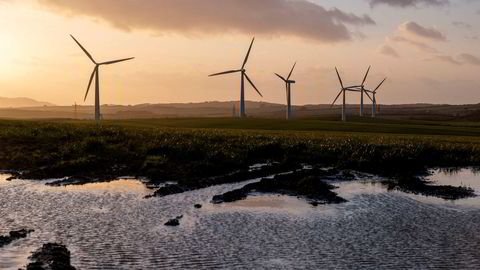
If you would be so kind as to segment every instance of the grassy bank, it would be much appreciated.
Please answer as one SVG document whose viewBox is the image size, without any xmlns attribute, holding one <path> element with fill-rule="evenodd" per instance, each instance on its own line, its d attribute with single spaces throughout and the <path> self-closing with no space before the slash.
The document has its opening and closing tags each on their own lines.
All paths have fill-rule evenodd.
<svg viewBox="0 0 480 270">
<path fill-rule="evenodd" d="M 223 119 L 158 119 L 154 120 L 108 121 L 99 124 L 79 121 L 0 121 L 0 169 L 25 171 L 23 177 L 36 179 L 71 176 L 106 178 L 124 175 L 145 176 L 154 181 L 176 180 L 187 181 L 224 174 L 234 170 L 245 169 L 248 165 L 268 161 L 276 161 L 285 164 L 309 163 L 353 169 L 384 174 L 395 174 L 417 172 L 427 167 L 440 166 L 475 166 L 480 164 L 480 128 L 474 125 L 427 122 L 414 122 L 361 120 L 348 123 L 310 119 L 291 121 L 252 119 L 245 120 Z"/>
</svg>

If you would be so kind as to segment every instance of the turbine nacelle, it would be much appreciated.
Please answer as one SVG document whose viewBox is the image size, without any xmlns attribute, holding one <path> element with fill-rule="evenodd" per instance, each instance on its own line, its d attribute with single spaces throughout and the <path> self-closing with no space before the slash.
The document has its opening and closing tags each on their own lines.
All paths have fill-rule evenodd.
<svg viewBox="0 0 480 270">
<path fill-rule="evenodd" d="M 253 38 L 250 45 L 245 58 L 240 69 L 234 70 L 230 70 L 213 74 L 209 75 L 209 77 L 212 77 L 222 75 L 237 73 L 241 73 L 242 75 L 241 82 L 240 103 L 240 113 L 242 117 L 246 116 L 245 111 L 244 89 L 244 79 L 246 79 L 255 90 L 262 98 L 263 96 L 261 93 L 252 81 L 247 74 L 245 67 L 248 61 L 255 39 L 256 38 Z"/>
<path fill-rule="evenodd" d="M 292 75 L 297 63 L 295 62 L 287 77 L 285 78 L 277 73 L 274 73 L 274 74 L 286 83 L 295 83 L 295 81 L 294 80 L 290 80 L 290 78 Z"/>
<path fill-rule="evenodd" d="M 118 63 L 134 59 L 134 57 L 126 58 L 115 60 L 102 62 L 100 63 L 96 62 L 92 56 L 81 44 L 73 35 L 70 35 L 72 38 L 87 56 L 95 65 L 95 66 L 92 73 L 91 74 L 84 99 L 84 102 L 88 96 L 90 88 L 94 78 L 95 77 L 96 84 L 95 103 L 95 118 L 96 120 L 100 120 L 101 115 L 100 117 L 99 84 L 99 67 L 105 65 L 109 65 Z"/>
<path fill-rule="evenodd" d="M 291 101 L 291 84 L 295 84 L 295 80 L 290 80 L 297 63 L 295 62 L 287 77 L 285 78 L 277 73 L 274 73 L 275 75 L 283 81 L 285 82 L 286 90 L 287 105 L 286 114 L 286 118 L 288 121 L 291 117 L 292 110 Z"/>
</svg>

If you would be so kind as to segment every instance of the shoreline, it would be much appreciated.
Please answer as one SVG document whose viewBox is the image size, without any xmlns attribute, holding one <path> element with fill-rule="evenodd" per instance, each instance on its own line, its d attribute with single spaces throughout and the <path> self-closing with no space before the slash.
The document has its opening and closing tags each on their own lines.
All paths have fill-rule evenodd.
<svg viewBox="0 0 480 270">
<path fill-rule="evenodd" d="M 480 138 L 455 136 L 423 136 L 392 134 L 371 134 L 307 132 L 284 132 L 261 130 L 193 129 L 173 129 L 158 127 L 144 127 L 104 124 L 48 122 L 10 121 L 0 120 L 0 168 L 13 173 L 12 178 L 41 180 L 50 179 L 60 179 L 48 185 L 80 184 L 111 181 L 125 175 L 143 179 L 147 186 L 153 189 L 167 183 L 175 183 L 156 190 L 153 196 L 163 196 L 225 183 L 239 182 L 298 169 L 307 163 L 316 167 L 332 167 L 342 171 L 354 171 L 373 174 L 393 180 L 393 187 L 408 189 L 401 182 L 414 177 L 427 175 L 429 168 L 474 167 L 480 165 Z M 254 164 L 269 164 L 257 169 Z M 426 188 L 417 181 L 416 188 Z M 446 189 L 442 192 L 453 192 Z"/>
</svg>

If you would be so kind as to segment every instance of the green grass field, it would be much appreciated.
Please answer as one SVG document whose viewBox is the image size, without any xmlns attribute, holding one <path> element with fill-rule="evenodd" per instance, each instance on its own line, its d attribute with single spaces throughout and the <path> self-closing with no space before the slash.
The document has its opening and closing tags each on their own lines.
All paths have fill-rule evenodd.
<svg viewBox="0 0 480 270">
<path fill-rule="evenodd" d="M 174 119 L 128 120 L 103 121 L 99 124 L 89 121 L 57 120 L 33 121 L 0 121 L 0 168 L 26 171 L 25 177 L 44 178 L 75 175 L 104 176 L 134 175 L 173 180 L 212 176 L 243 168 L 256 162 L 275 161 L 285 163 L 312 163 L 379 173 L 418 171 L 426 167 L 439 166 L 476 166 L 480 164 L 480 125 L 470 123 L 428 122 L 353 118 L 347 123 L 322 119 L 301 119 L 289 121 L 266 119 L 194 118 Z"/>
<path fill-rule="evenodd" d="M 174 128 L 207 129 L 242 130 L 290 132 L 298 132 L 303 131 L 307 132 L 362 133 L 390 134 L 431 135 L 472 136 L 480 136 L 480 123 L 464 122 L 454 122 L 414 121 L 360 118 L 352 118 L 347 122 L 335 121 L 330 119 L 326 120 L 322 118 L 316 119 L 301 119 L 288 121 L 276 119 L 265 119 L 255 118 L 245 119 L 223 118 L 179 118 L 128 120 L 111 120 L 103 121 L 101 125 L 110 125 L 126 127 L 149 128 Z M 82 124 L 92 124 L 92 121 L 67 121 L 63 120 L 59 122 Z"/>
</svg>

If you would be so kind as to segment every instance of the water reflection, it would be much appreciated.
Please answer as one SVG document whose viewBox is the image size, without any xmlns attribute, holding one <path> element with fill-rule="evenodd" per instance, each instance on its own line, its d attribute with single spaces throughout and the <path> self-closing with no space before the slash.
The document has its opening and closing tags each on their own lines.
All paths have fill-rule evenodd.
<svg viewBox="0 0 480 270">
<path fill-rule="evenodd" d="M 431 175 L 425 179 L 435 185 L 443 185 L 460 186 L 472 188 L 477 196 L 475 197 L 468 198 L 451 201 L 433 197 L 417 196 L 410 196 L 423 202 L 439 204 L 444 206 L 461 207 L 469 207 L 480 208 L 480 175 L 478 169 L 470 168 L 443 168 L 441 169 L 435 169 L 431 171 Z"/>
<path fill-rule="evenodd" d="M 280 212 L 287 212 L 297 214 L 303 214 L 307 213 L 314 207 L 308 203 L 305 199 L 299 198 L 292 196 L 270 194 L 250 194 L 246 199 L 237 201 L 231 203 L 217 204 L 209 204 L 206 209 L 211 209 L 215 211 L 239 211 Z"/>
<path fill-rule="evenodd" d="M 478 169 L 468 168 L 451 168 L 449 169 L 438 169 L 432 170 L 432 175 L 426 178 L 429 180 L 439 185 L 467 186 L 474 189 L 480 191 L 480 172 Z"/>
<path fill-rule="evenodd" d="M 123 192 L 131 193 L 135 193 L 146 194 L 151 193 L 151 190 L 147 189 L 146 185 L 140 181 L 132 179 L 121 179 L 113 181 L 98 183 L 91 183 L 83 185 L 70 185 L 63 188 L 68 191 L 85 192 L 102 192 L 109 191 L 107 192 L 125 193 Z"/>
</svg>

